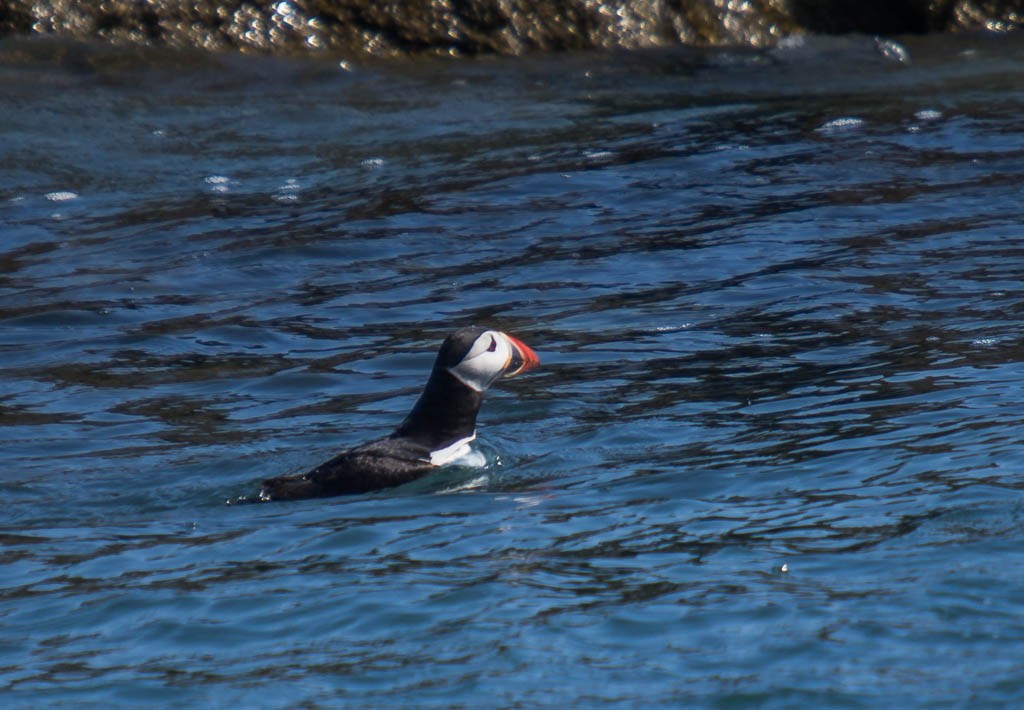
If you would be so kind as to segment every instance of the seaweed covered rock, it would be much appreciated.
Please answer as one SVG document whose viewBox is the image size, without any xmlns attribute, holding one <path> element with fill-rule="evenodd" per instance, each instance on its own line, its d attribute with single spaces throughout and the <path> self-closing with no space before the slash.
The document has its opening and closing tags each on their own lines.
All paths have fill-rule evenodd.
<svg viewBox="0 0 1024 710">
<path fill-rule="evenodd" d="M 401 3 L 374 0 L 149 0 L 0 0 L 0 35 L 43 35 L 134 44 L 289 53 L 328 50 L 343 54 L 393 56 L 427 54 L 464 55 L 601 48 L 639 48 L 681 43 L 702 46 L 724 45 L 764 47 L 787 35 L 801 32 L 895 34 L 984 28 L 1002 30 L 1017 28 L 1024 17 L 1018 0 L 745 0 L 625 0 L 617 3 L 592 0 L 409 0 Z"/>
</svg>

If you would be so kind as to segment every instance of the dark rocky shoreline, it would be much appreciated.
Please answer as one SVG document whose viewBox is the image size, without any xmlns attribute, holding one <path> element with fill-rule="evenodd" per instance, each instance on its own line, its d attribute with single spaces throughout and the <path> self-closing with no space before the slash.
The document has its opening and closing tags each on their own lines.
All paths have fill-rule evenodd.
<svg viewBox="0 0 1024 710">
<path fill-rule="evenodd" d="M 629 0 L 603 3 L 592 0 L 413 0 L 405 2 L 380 2 L 376 0 L 227 0 L 0 0 L 0 37 L 32 35 L 131 44 L 291 54 L 325 51 L 352 56 L 519 54 L 530 52 L 606 48 L 635 48 L 673 45 L 766 47 L 791 34 L 856 32 L 882 35 L 977 30 L 1009 31 L 1024 24 L 1024 0 Z"/>
</svg>

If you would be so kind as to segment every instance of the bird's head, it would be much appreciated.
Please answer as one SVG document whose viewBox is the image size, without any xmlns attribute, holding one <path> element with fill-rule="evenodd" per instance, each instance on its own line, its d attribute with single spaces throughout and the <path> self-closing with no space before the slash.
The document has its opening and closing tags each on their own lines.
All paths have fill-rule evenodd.
<svg viewBox="0 0 1024 710">
<path fill-rule="evenodd" d="M 532 368 L 539 363 L 539 359 L 533 350 L 523 342 L 501 331 L 478 328 L 464 328 L 451 333 L 442 344 L 435 367 L 445 369 L 464 384 L 479 392 L 486 391 L 500 376 L 511 377 Z"/>
</svg>

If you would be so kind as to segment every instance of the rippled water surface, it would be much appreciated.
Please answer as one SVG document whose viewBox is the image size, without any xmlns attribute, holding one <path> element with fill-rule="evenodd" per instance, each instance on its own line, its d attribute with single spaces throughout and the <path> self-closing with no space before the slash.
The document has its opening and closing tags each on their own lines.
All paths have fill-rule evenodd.
<svg viewBox="0 0 1024 710">
<path fill-rule="evenodd" d="M 9 42 L 0 46 L 0 552 L 0 695 L 5 706 L 284 707 L 603 704 L 791 707 L 1006 706 L 1024 697 L 1024 498 L 1024 201 L 1024 46 L 1018 38 L 944 37 L 887 44 L 868 39 L 796 42 L 767 53 L 679 51 L 360 66 Z M 492 324 L 533 345 L 543 367 L 492 389 L 480 417 L 484 469 L 449 467 L 412 485 L 381 494 L 291 503 L 230 506 L 268 476 L 310 468 L 342 448 L 388 432 L 412 405 L 444 334 L 464 324 Z"/>
</svg>

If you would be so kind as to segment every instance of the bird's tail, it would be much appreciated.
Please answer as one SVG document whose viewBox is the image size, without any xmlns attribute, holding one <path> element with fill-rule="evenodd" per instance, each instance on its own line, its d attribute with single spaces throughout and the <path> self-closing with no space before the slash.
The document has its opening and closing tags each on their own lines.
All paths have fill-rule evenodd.
<svg viewBox="0 0 1024 710">
<path fill-rule="evenodd" d="M 264 502 L 282 500 L 291 500 L 317 497 L 320 486 L 305 475 L 298 476 L 279 476 L 262 481 L 257 500 Z"/>
</svg>

